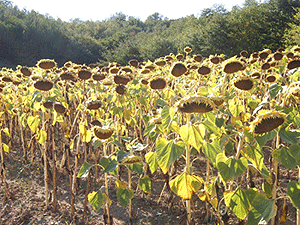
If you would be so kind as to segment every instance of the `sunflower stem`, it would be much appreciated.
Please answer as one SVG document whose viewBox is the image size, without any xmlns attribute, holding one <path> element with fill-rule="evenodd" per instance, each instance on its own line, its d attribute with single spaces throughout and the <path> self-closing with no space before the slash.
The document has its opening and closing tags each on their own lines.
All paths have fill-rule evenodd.
<svg viewBox="0 0 300 225">
<path fill-rule="evenodd" d="M 109 198 L 108 185 L 108 175 L 109 174 L 105 173 L 105 187 L 107 198 Z M 110 217 L 109 204 L 107 201 L 106 206 L 107 220 L 107 224 L 110 224 Z M 103 147 L 104 157 L 108 156 L 107 155 L 107 145 L 106 147 L 107 143 L 105 142 L 103 142 Z"/>
<path fill-rule="evenodd" d="M 297 225 L 300 225 L 300 210 L 297 210 Z M 300 182 L 300 168 L 298 165 L 298 182 Z"/>
<path fill-rule="evenodd" d="M 190 172 L 190 156 L 191 150 L 189 144 L 186 144 L 186 172 L 189 176 Z M 189 198 L 187 201 L 186 199 L 186 203 L 187 219 L 187 225 L 189 225 L 191 222 L 191 201 Z M 190 115 L 191 114 L 187 113 L 187 126 L 190 127 Z"/>
</svg>

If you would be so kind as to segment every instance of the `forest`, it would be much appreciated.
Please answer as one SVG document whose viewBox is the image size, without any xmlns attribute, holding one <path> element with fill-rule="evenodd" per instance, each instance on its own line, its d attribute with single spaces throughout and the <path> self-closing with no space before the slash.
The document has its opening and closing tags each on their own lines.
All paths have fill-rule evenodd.
<svg viewBox="0 0 300 225">
<path fill-rule="evenodd" d="M 141 61 L 154 60 L 162 55 L 182 53 L 182 49 L 187 46 L 191 47 L 194 51 L 207 58 L 211 54 L 224 54 L 227 59 L 238 54 L 242 49 L 252 53 L 260 49 L 268 48 L 273 51 L 279 48 L 299 43 L 299 28 L 300 16 L 299 12 L 300 1 L 294 0 L 272 0 L 261 2 L 253 0 L 246 0 L 241 7 L 234 7 L 229 11 L 225 9 L 223 5 L 214 5 L 210 8 L 200 10 L 198 15 L 191 15 L 175 20 L 171 20 L 158 13 L 151 14 L 145 21 L 120 12 L 103 21 L 83 21 L 77 18 L 71 20 L 67 22 L 52 17 L 48 15 L 43 15 L 31 10 L 20 9 L 10 1 L 0 0 L 0 47 L 1 51 L 0 62 L 0 67 L 14 67 L 21 65 L 34 66 L 39 59 L 46 58 L 55 59 L 60 67 L 67 61 L 81 64 L 97 63 L 106 65 L 110 62 L 117 62 L 125 66 L 131 58 Z"/>
</svg>

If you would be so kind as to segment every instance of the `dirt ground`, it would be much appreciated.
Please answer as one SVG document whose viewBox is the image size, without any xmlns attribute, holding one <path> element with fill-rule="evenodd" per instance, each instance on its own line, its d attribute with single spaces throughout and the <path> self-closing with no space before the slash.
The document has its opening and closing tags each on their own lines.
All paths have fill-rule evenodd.
<svg viewBox="0 0 300 225">
<path fill-rule="evenodd" d="M 39 155 L 37 155 L 34 161 L 29 163 L 23 163 L 22 154 L 12 149 L 9 156 L 5 154 L 7 183 L 9 188 L 9 193 L 6 192 L 2 181 L 0 188 L 0 224 L 7 225 L 32 224 L 36 225 L 41 224 L 75 224 L 71 222 L 71 211 L 69 186 L 67 174 L 63 171 L 58 170 L 58 207 L 54 213 L 52 202 L 46 210 L 44 190 L 43 169 L 42 162 L 38 159 Z M 162 172 L 158 171 L 151 175 L 152 189 L 151 195 L 145 193 L 136 186 L 139 175 L 134 173 L 133 180 L 133 190 L 135 190 L 135 195 L 132 200 L 135 219 L 134 217 L 131 224 L 156 224 L 160 225 L 167 224 L 186 224 L 186 216 L 183 200 L 166 189 L 162 192 L 165 182 L 165 177 Z M 104 224 L 103 213 L 104 215 L 103 207 L 96 213 L 88 202 L 86 221 L 82 220 L 84 204 L 84 198 L 87 181 L 87 178 L 78 179 L 78 194 L 75 199 L 76 219 L 76 224 Z M 120 225 L 130 224 L 128 213 L 128 207 L 123 209 L 117 198 L 115 184 L 116 178 L 110 175 L 109 195 L 112 202 L 110 209 L 113 219 L 113 224 Z M 213 209 L 209 206 L 212 216 L 210 221 L 206 221 L 206 203 L 203 202 L 194 194 L 192 201 L 193 224 L 217 224 L 215 213 Z M 289 172 L 280 165 L 279 189 L 277 194 L 286 193 L 286 187 L 289 181 L 297 177 L 296 171 Z M 200 159 L 193 164 L 196 175 L 205 177 L 206 160 L 200 155 Z M 283 224 L 291 225 L 295 225 L 296 211 L 288 200 L 288 212 L 287 221 Z M 95 182 L 92 175 L 92 184 L 89 192 L 96 191 L 104 184 L 104 180 L 103 176 Z M 245 221 L 239 221 L 231 211 L 226 224 L 244 224 Z M 182 173 L 184 161 L 179 159 L 178 165 L 177 174 Z M 127 173 L 125 170 L 120 176 L 126 181 Z M 270 153 L 266 152 L 266 162 L 268 162 Z M 277 201 L 278 209 L 282 203 Z M 50 184 L 50 189 L 52 192 L 52 187 Z"/>
</svg>

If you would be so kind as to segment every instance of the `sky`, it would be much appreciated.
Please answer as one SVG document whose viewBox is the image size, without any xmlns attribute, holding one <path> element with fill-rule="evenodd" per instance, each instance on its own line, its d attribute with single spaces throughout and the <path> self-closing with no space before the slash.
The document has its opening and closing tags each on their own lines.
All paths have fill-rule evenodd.
<svg viewBox="0 0 300 225">
<path fill-rule="evenodd" d="M 73 19 L 78 18 L 84 21 L 88 20 L 97 21 L 97 20 L 102 21 L 109 18 L 113 15 L 121 12 L 126 15 L 135 17 L 145 21 L 148 16 L 156 12 L 170 19 L 176 19 L 192 15 L 198 16 L 202 9 L 210 8 L 215 4 L 222 4 L 227 10 L 231 10 L 233 6 L 241 6 L 245 1 L 235 0 L 207 0 L 203 1 L 197 0 L 152 0 L 148 1 L 128 0 L 79 0 L 52 0 L 48 1 L 34 0 L 11 0 L 12 4 L 18 6 L 18 8 L 22 10 L 24 8 L 29 11 L 33 10 L 42 14 L 47 14 L 55 19 L 59 18 L 67 22 Z"/>
</svg>

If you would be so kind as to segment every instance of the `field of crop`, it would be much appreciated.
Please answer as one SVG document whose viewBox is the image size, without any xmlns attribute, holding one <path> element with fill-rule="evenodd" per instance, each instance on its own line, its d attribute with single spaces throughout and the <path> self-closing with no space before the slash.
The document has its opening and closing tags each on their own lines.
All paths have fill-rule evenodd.
<svg viewBox="0 0 300 225">
<path fill-rule="evenodd" d="M 19 66 L 15 69 L 3 68 L 0 72 L 0 108 L 0 145 L 1 165 L 0 224 L 7 224 L 248 224 L 300 224 L 300 169 L 300 148 L 299 144 L 300 130 L 299 98 L 300 94 L 300 47 L 296 46 L 289 49 L 280 48 L 275 53 L 268 49 L 250 54 L 243 50 L 240 55 L 227 59 L 220 54 L 205 58 L 186 47 L 183 54 L 171 54 L 157 59 L 153 62 L 140 62 L 131 59 L 126 67 L 112 62 L 108 66 L 94 65 L 79 65 L 68 61 L 60 69 L 52 58 L 40 60 L 35 67 Z"/>
</svg>

